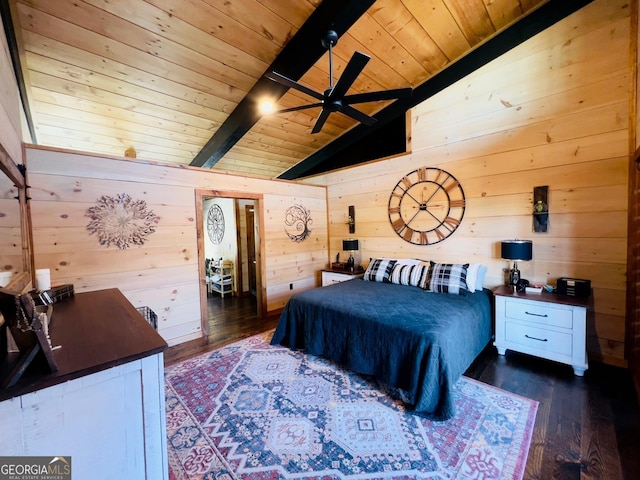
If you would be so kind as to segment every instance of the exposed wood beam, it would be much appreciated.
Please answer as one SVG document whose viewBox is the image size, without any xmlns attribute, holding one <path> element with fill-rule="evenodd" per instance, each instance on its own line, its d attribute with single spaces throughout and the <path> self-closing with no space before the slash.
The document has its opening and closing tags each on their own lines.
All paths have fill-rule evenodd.
<svg viewBox="0 0 640 480">
<path fill-rule="evenodd" d="M 291 180 L 328 171 L 334 168 L 331 164 L 331 159 L 347 148 L 359 142 L 363 142 L 398 117 L 405 114 L 407 110 L 417 105 L 486 64 L 592 2 L 594 0 L 551 0 L 518 22 L 510 26 L 462 58 L 414 89 L 412 97 L 396 101 L 376 114 L 377 121 L 371 128 L 361 124 L 355 127 L 332 142 L 281 174 L 278 178 Z M 352 165 L 365 160 L 354 158 Z"/>
<path fill-rule="evenodd" d="M 321 44 L 321 40 L 328 29 L 334 29 L 340 37 L 365 13 L 376 0 L 324 0 L 284 48 L 265 73 L 275 71 L 295 80 L 299 80 L 322 56 L 326 50 Z M 288 88 L 262 76 L 196 156 L 190 165 L 199 167 L 212 168 L 255 124 L 261 117 L 257 108 L 259 99 L 268 96 L 274 99 L 279 99 L 287 92 Z"/>
</svg>

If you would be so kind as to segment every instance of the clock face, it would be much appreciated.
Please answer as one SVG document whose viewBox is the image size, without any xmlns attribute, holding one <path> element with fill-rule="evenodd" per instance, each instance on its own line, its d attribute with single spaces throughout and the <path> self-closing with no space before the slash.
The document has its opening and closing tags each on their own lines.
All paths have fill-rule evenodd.
<svg viewBox="0 0 640 480">
<path fill-rule="evenodd" d="M 222 210 L 219 205 L 215 204 L 208 210 L 207 219 L 207 228 L 209 237 L 212 242 L 217 245 L 221 243 L 224 235 L 225 224 L 224 221 L 224 216 Z"/>
<path fill-rule="evenodd" d="M 429 245 L 441 242 L 453 233 L 458 227 L 464 215 L 465 207 L 465 198 L 464 191 L 455 177 L 442 169 L 422 167 L 404 176 L 396 185 L 390 195 L 388 209 L 389 219 L 393 229 L 404 241 L 419 245 Z"/>
</svg>

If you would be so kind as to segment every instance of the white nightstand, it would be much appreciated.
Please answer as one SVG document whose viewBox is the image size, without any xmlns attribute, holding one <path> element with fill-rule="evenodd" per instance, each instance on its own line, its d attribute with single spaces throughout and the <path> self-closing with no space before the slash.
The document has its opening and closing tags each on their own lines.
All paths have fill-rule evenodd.
<svg viewBox="0 0 640 480">
<path fill-rule="evenodd" d="M 357 273 L 344 271 L 344 272 L 332 270 L 322 270 L 322 287 L 329 285 L 346 281 L 355 278 L 362 278 L 364 273 L 364 272 Z"/>
<path fill-rule="evenodd" d="M 511 286 L 501 286 L 494 291 L 495 305 L 495 345 L 500 355 L 504 355 L 508 349 L 571 365 L 576 376 L 583 376 L 588 367 L 586 348 L 586 315 L 589 299 L 564 296 L 548 293 L 532 294 L 516 293 Z"/>
</svg>

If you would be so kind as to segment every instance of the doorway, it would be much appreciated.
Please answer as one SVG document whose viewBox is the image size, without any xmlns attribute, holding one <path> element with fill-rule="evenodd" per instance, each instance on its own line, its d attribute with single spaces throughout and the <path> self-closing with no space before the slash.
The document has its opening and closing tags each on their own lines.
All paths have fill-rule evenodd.
<svg viewBox="0 0 640 480">
<path fill-rule="evenodd" d="M 203 336 L 209 336 L 216 325 L 228 318 L 234 318 L 233 311 L 241 307 L 246 310 L 247 305 L 254 305 L 256 316 L 261 317 L 266 313 L 265 297 L 261 283 L 263 274 L 260 260 L 263 256 L 264 245 L 260 233 L 260 227 L 262 215 L 262 196 L 235 192 L 226 192 L 207 190 L 196 190 L 196 205 L 199 272 L 200 276 L 201 322 Z M 213 279 L 218 280 L 217 276 L 209 276 L 210 265 L 219 265 L 223 260 L 226 265 L 232 264 L 232 279 L 228 279 L 228 283 L 223 295 L 219 288 L 212 289 L 209 280 Z"/>
</svg>

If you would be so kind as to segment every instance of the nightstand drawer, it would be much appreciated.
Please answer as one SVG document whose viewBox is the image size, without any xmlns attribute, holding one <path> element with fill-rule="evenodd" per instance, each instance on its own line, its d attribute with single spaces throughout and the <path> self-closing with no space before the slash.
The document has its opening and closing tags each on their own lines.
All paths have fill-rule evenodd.
<svg viewBox="0 0 640 480">
<path fill-rule="evenodd" d="M 337 273 L 327 272 L 323 272 L 322 277 L 323 285 L 327 285 L 329 284 L 343 282 L 353 277 L 348 275 Z"/>
<path fill-rule="evenodd" d="M 553 331 L 522 324 L 507 322 L 505 326 L 505 338 L 507 342 L 541 350 L 571 357 L 572 355 L 572 335 L 570 334 Z"/>
<path fill-rule="evenodd" d="M 337 272 L 322 270 L 322 286 L 330 285 L 335 283 L 339 283 L 355 278 L 360 278 L 364 275 L 362 273 L 344 272 Z"/>
<path fill-rule="evenodd" d="M 507 300 L 505 306 L 505 317 L 545 325 L 549 325 L 569 329 L 573 329 L 573 314 L 571 308 L 562 308 L 562 306 L 556 306 L 542 302 L 513 301 Z"/>
</svg>

